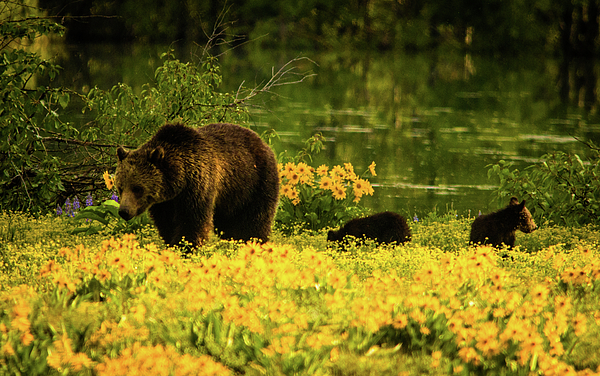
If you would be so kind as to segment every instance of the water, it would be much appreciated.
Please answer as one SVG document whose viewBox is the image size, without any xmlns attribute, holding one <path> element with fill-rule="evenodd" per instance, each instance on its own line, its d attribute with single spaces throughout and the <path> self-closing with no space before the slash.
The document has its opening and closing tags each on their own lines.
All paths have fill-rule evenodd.
<svg viewBox="0 0 600 376">
<path fill-rule="evenodd" d="M 472 215 L 497 209 L 502 204 L 495 200 L 496 179 L 488 179 L 488 167 L 502 159 L 511 161 L 520 170 L 538 161 L 543 154 L 553 151 L 574 152 L 586 157 L 588 148 L 573 137 L 600 141 L 600 125 L 593 111 L 586 111 L 577 90 L 573 87 L 568 98 L 560 99 L 558 78 L 561 67 L 559 62 L 543 58 L 497 59 L 474 57 L 456 52 L 417 54 L 342 52 L 338 53 L 255 51 L 250 48 L 220 57 L 224 79 L 222 91 L 236 91 L 242 82 L 248 88 L 268 81 L 272 72 L 294 58 L 305 56 L 313 60 L 299 60 L 294 66 L 297 73 L 315 73 L 301 83 L 277 87 L 272 93 L 264 93 L 251 102 L 251 127 L 259 132 L 272 127 L 280 135 L 274 144 L 276 154 L 294 155 L 304 146 L 304 141 L 316 133 L 321 133 L 325 140 L 323 152 L 313 156 L 312 166 L 352 163 L 359 174 L 374 160 L 378 176 L 369 179 L 375 188 L 375 196 L 364 199 L 363 203 L 375 211 L 392 210 L 408 216 L 422 216 L 434 210 L 443 213 L 452 208 L 462 215 Z M 82 77 L 72 84 L 81 89 L 95 85 L 107 88 L 121 81 L 136 87 L 151 80 L 154 70 L 160 63 L 158 56 L 167 47 L 153 46 L 77 46 L 78 58 L 64 60 L 66 77 L 73 72 Z M 181 52 L 183 61 L 195 52 Z"/>
</svg>

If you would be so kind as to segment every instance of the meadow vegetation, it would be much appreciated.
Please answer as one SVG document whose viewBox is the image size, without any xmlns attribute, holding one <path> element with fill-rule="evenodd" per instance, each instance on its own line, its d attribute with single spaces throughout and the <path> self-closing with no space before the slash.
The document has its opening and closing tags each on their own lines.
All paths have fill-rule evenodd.
<svg viewBox="0 0 600 376">
<path fill-rule="evenodd" d="M 50 215 L 37 218 L 9 211 L 0 215 L 0 306 L 0 367 L 2 374 L 72 374 L 123 375 L 133 373 L 165 375 L 206 374 L 292 375 L 543 374 L 595 374 L 600 364 L 599 324 L 600 231 L 594 226 L 575 228 L 544 226 L 532 234 L 518 234 L 516 250 L 496 250 L 486 247 L 476 248 L 468 246 L 468 232 L 472 218 L 459 218 L 453 213 L 410 221 L 414 241 L 401 246 L 360 243 L 342 253 L 326 242 L 326 231 L 275 232 L 267 245 L 234 243 L 214 238 L 190 258 L 183 258 L 179 248 L 166 248 L 152 225 L 144 226 L 132 233 L 114 236 L 101 232 L 87 236 L 71 234 L 81 224 L 69 217 Z"/>
</svg>

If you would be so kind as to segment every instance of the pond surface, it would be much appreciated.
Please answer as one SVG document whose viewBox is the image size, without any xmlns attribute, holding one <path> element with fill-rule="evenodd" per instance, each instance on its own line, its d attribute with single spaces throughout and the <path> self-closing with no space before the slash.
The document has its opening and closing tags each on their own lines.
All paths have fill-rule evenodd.
<svg viewBox="0 0 600 376">
<path fill-rule="evenodd" d="M 566 72 L 577 72 L 577 67 L 565 67 L 557 61 L 543 58 L 495 59 L 469 56 L 463 53 L 439 51 L 421 54 L 342 52 L 338 53 L 255 51 L 249 48 L 224 55 L 219 59 L 224 79 L 221 91 L 236 91 L 242 82 L 249 88 L 267 81 L 272 73 L 294 58 L 307 57 L 294 63 L 295 72 L 316 74 L 301 83 L 276 87 L 273 92 L 260 95 L 250 106 L 252 128 L 258 131 L 273 127 L 280 136 L 274 143 L 276 154 L 295 155 L 304 145 L 304 141 L 316 133 L 321 133 L 325 139 L 323 151 L 313 156 L 312 166 L 352 163 L 359 175 L 375 160 L 378 177 L 369 178 L 376 193 L 360 202 L 376 211 L 393 210 L 407 216 L 422 216 L 435 210 L 439 213 L 455 210 L 461 215 L 476 215 L 480 211 L 484 213 L 506 205 L 495 200 L 496 177 L 488 178 L 488 165 L 509 159 L 520 170 L 538 161 L 543 154 L 554 151 L 574 152 L 585 158 L 590 150 L 574 137 L 600 142 L 600 125 L 593 105 L 586 102 L 583 94 L 588 86 L 576 85 Z M 106 89 L 121 81 L 136 87 L 152 80 L 154 70 L 162 63 L 158 57 L 167 47 L 93 45 L 71 47 L 64 63 L 65 75 L 80 74 L 73 86 L 81 88 L 97 85 Z M 587 84 L 596 86 L 594 75 Z"/>
</svg>

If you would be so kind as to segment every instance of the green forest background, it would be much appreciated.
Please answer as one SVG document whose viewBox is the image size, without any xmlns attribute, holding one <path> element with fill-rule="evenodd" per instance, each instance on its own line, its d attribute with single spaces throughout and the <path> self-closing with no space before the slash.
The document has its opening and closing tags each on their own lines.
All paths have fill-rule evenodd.
<svg viewBox="0 0 600 376">
<path fill-rule="evenodd" d="M 203 43 L 218 24 L 223 40 L 241 42 L 256 39 L 262 47 L 326 49 L 345 49 L 350 48 L 386 50 L 398 48 L 409 50 L 431 49 L 447 44 L 477 53 L 497 55 L 531 52 L 567 56 L 594 56 L 598 50 L 598 2 L 593 0 L 449 0 L 317 0 L 283 1 L 251 0 L 167 1 L 145 0 L 67 2 L 58 0 L 41 0 L 38 5 L 47 9 L 49 15 L 57 16 L 67 28 L 67 39 L 79 41 L 112 41 L 171 42 L 178 41 Z"/>
</svg>

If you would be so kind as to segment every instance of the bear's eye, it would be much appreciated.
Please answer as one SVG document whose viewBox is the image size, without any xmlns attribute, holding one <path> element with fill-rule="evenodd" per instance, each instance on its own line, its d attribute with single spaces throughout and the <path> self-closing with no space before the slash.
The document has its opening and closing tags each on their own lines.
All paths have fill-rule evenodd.
<svg viewBox="0 0 600 376">
<path fill-rule="evenodd" d="M 144 191 L 143 187 L 139 186 L 133 186 L 132 189 L 131 188 L 133 194 L 137 196 L 142 196 L 144 192 Z"/>
</svg>

